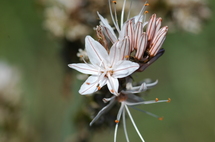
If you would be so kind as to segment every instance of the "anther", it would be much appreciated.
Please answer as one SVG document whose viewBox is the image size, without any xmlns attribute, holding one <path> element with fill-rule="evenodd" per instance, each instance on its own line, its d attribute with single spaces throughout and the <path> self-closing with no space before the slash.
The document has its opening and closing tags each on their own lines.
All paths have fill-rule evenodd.
<svg viewBox="0 0 215 142">
<path fill-rule="evenodd" d="M 88 85 L 90 85 L 90 83 L 88 82 L 85 83 Z"/>
<path fill-rule="evenodd" d="M 96 89 L 101 90 L 101 87 L 99 86 L 96 87 L 98 88 Z"/>
<path fill-rule="evenodd" d="M 119 120 L 115 120 L 115 123 L 119 123 Z"/>
<path fill-rule="evenodd" d="M 149 11 L 144 11 L 144 14 L 147 14 L 148 12 Z"/>
<path fill-rule="evenodd" d="M 163 117 L 159 117 L 158 120 L 163 120 L 165 118 Z"/>
<path fill-rule="evenodd" d="M 144 4 L 144 6 L 149 6 L 149 3 L 145 3 L 147 4 Z"/>
<path fill-rule="evenodd" d="M 82 56 L 84 55 L 79 55 L 80 58 L 84 57 Z"/>
<path fill-rule="evenodd" d="M 125 58 L 128 59 L 129 57 L 129 55 L 126 55 Z"/>
<path fill-rule="evenodd" d="M 113 92 L 111 93 L 114 93 L 114 90 L 113 89 L 109 91 Z"/>
<path fill-rule="evenodd" d="M 157 98 L 155 98 L 155 102 L 159 101 L 159 99 Z"/>
<path fill-rule="evenodd" d="M 171 102 L 171 100 L 169 97 L 167 102 L 169 102 L 167 103 Z"/>
<path fill-rule="evenodd" d="M 112 3 L 116 4 L 117 2 L 116 1 L 112 1 Z"/>
</svg>

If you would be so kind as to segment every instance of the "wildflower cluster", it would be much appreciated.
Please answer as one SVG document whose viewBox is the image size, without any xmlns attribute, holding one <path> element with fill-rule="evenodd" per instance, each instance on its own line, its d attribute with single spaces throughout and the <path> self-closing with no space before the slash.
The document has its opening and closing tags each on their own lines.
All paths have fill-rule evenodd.
<svg viewBox="0 0 215 142">
<path fill-rule="evenodd" d="M 100 110 L 90 124 L 91 125 L 103 114 L 110 110 L 118 101 L 121 105 L 115 120 L 116 125 L 115 126 L 114 142 L 116 142 L 117 131 L 121 116 L 122 116 L 124 130 L 127 142 L 129 141 L 125 121 L 125 113 L 127 113 L 142 142 L 145 142 L 139 131 L 127 106 L 137 109 L 133 106 L 143 104 L 149 104 L 161 102 L 168 102 L 171 100 L 160 100 L 156 99 L 151 101 L 145 101 L 137 94 L 145 91 L 153 87 L 157 84 L 157 81 L 153 82 L 143 82 L 137 86 L 133 86 L 131 75 L 136 72 L 142 72 L 165 52 L 161 47 L 165 39 L 168 30 L 168 26 L 161 27 L 162 18 L 157 18 L 156 14 L 152 15 L 149 21 L 146 21 L 146 14 L 149 12 L 144 9 L 150 4 L 145 3 L 139 13 L 139 14 L 131 18 L 128 11 L 127 20 L 124 21 L 126 0 L 124 0 L 120 20 L 118 20 L 116 9 L 116 1 L 109 1 L 110 14 L 115 28 L 111 27 L 108 21 L 98 13 L 100 24 L 95 28 L 98 39 L 98 41 L 94 40 L 90 35 L 86 36 L 85 41 L 85 48 L 89 61 L 88 63 L 83 56 L 84 63 L 69 64 L 68 66 L 84 74 L 90 75 L 80 88 L 79 93 L 83 95 L 92 94 L 102 89 L 103 86 L 107 85 L 109 92 L 113 96 L 109 98 L 103 98 L 104 103 L 108 104 Z M 148 114 L 162 119 L 162 118 L 148 112 L 142 111 Z"/>
</svg>

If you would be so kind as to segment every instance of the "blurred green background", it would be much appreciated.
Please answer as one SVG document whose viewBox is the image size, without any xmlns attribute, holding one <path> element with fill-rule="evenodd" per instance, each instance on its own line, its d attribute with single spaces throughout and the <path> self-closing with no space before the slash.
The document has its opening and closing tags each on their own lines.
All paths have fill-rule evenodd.
<svg viewBox="0 0 215 142">
<path fill-rule="evenodd" d="M 66 70 L 67 66 L 63 61 L 61 55 L 61 42 L 48 37 L 46 32 L 42 27 L 43 17 L 42 8 L 38 5 L 36 1 L 24 0 L 2 0 L 0 3 L 0 59 L 19 69 L 22 77 L 21 81 L 22 95 L 21 117 L 29 128 L 33 129 L 32 141 L 43 142 L 62 142 L 69 141 L 77 132 L 72 121 L 80 107 L 84 96 L 79 95 L 78 91 L 81 81 L 77 81 L 75 74 L 69 74 Z M 215 22 L 214 15 L 215 1 L 210 0 L 209 5 L 212 11 L 212 17 L 208 22 L 204 24 L 202 32 L 198 34 L 193 34 L 180 31 L 173 33 L 169 33 L 163 46 L 166 51 L 163 56 L 143 73 L 136 74 L 133 78 L 150 78 L 159 80 L 158 84 L 150 93 L 147 99 L 153 99 L 157 97 L 161 99 L 172 98 L 172 103 L 155 104 L 140 106 L 140 108 L 164 117 L 164 121 L 159 121 L 152 117 L 135 110 L 131 111 L 138 127 L 146 141 L 155 142 L 211 142 L 215 141 L 215 105 L 213 101 L 215 100 L 215 68 L 214 64 L 215 58 Z M 92 142 L 98 142 L 102 141 L 104 142 L 113 141 L 113 130 L 109 129 L 106 131 L 102 131 L 93 135 Z M 128 118 L 129 137 L 131 141 L 140 141 L 140 140 Z M 122 127 L 120 127 L 118 134 L 118 141 L 125 141 L 125 139 Z M 65 85 L 65 78 L 70 78 L 70 87 L 67 91 L 68 86 Z M 13 142 L 19 142 L 17 139 Z M 28 130 L 25 134 L 28 135 Z"/>
</svg>

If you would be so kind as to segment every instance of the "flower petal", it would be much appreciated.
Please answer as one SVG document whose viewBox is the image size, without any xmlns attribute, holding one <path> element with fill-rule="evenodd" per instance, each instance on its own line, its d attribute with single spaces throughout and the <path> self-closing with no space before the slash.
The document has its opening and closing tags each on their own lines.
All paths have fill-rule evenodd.
<svg viewBox="0 0 215 142">
<path fill-rule="evenodd" d="M 150 56 L 155 56 L 157 54 L 166 38 L 167 30 L 168 32 L 168 27 L 166 26 L 162 28 L 161 28 L 156 35 L 153 40 L 151 44 L 151 46 L 148 52 L 149 52 Z"/>
<path fill-rule="evenodd" d="M 96 69 L 96 67 L 91 64 L 79 63 L 77 64 L 68 64 L 69 67 L 74 69 L 82 73 L 87 74 L 98 75 L 98 69 Z"/>
<path fill-rule="evenodd" d="M 112 76 L 116 78 L 121 78 L 129 76 L 131 74 L 139 68 L 139 64 L 135 63 L 131 61 L 125 60 L 121 61 L 118 61 L 118 63 L 116 63 L 114 68 L 114 72 Z"/>
<path fill-rule="evenodd" d="M 104 17 L 100 15 L 98 11 L 97 13 L 101 21 L 101 25 L 103 29 L 104 34 L 106 35 L 108 39 L 111 39 L 109 40 L 113 43 L 117 41 L 117 38 L 112 27 L 110 26 L 107 20 L 103 18 Z"/>
<path fill-rule="evenodd" d="M 110 110 L 116 102 L 115 100 L 115 96 L 114 95 L 111 99 L 111 100 L 108 105 L 107 105 L 101 109 L 98 113 L 90 123 L 90 126 L 92 126 L 92 124 L 100 118 L 100 116 L 104 114 Z"/>
<path fill-rule="evenodd" d="M 150 22 L 149 20 L 148 26 L 146 30 L 148 30 L 146 32 L 148 36 L 148 40 L 151 41 L 153 39 L 156 29 L 156 14 L 153 14 L 151 17 Z"/>
<path fill-rule="evenodd" d="M 143 32 L 141 36 L 140 36 L 138 41 L 137 44 L 137 51 L 135 55 L 135 59 L 136 57 L 139 61 L 143 56 L 147 45 L 147 36 L 145 32 Z"/>
<path fill-rule="evenodd" d="M 120 54 L 121 60 L 129 59 L 126 57 L 130 55 L 130 41 L 128 36 L 127 36 L 123 39 L 121 47 L 120 46 L 121 49 L 121 53 L 120 51 L 121 56 Z"/>
<path fill-rule="evenodd" d="M 101 87 L 105 85 L 107 80 L 106 78 L 101 78 L 99 81 L 99 76 L 90 76 L 82 85 L 79 91 L 79 93 L 83 95 L 90 94 L 94 93 L 94 92 L 98 91 L 99 87 L 101 88 Z"/>
<path fill-rule="evenodd" d="M 107 85 L 110 92 L 115 95 L 118 95 L 118 91 L 119 85 L 118 79 L 111 76 L 108 76 L 108 78 Z"/>
<path fill-rule="evenodd" d="M 85 46 L 87 53 L 88 56 L 90 61 L 93 65 L 98 66 L 100 67 L 102 62 L 104 62 L 107 60 L 104 58 L 108 57 L 108 54 L 104 47 L 98 42 L 94 40 L 91 36 L 86 36 L 85 41 Z"/>
<path fill-rule="evenodd" d="M 134 49 L 135 49 L 139 48 L 136 46 L 138 46 L 138 42 L 143 32 L 143 24 L 140 22 L 139 21 L 136 25 L 135 33 L 134 37 L 135 36 L 133 40 L 131 41 L 135 43 L 133 43 L 134 45 Z"/>
<path fill-rule="evenodd" d="M 110 59 L 109 63 L 111 67 L 115 64 L 116 61 L 122 60 L 121 55 L 120 57 L 121 52 L 121 48 L 120 48 L 122 44 L 122 41 L 118 41 L 114 43 L 110 49 L 109 56 L 109 61 Z"/>
</svg>

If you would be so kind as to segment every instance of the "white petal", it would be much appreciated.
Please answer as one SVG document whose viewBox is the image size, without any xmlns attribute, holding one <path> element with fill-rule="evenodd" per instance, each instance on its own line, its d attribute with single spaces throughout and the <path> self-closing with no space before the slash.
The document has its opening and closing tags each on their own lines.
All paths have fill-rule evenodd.
<svg viewBox="0 0 215 142">
<path fill-rule="evenodd" d="M 120 57 L 121 55 L 121 60 L 123 60 L 128 59 L 125 57 L 130 55 L 130 48 L 131 44 L 130 46 L 130 41 L 128 36 L 127 36 L 123 39 L 121 47 L 121 52 L 119 53 L 121 53 Z"/>
<path fill-rule="evenodd" d="M 147 36 L 145 32 L 143 32 L 141 36 L 140 36 L 138 41 L 137 44 L 137 51 L 135 55 L 135 57 L 139 60 L 143 57 L 147 44 Z"/>
<path fill-rule="evenodd" d="M 108 105 L 107 105 L 101 109 L 98 113 L 93 119 L 90 123 L 90 125 L 91 127 L 93 123 L 99 119 L 101 115 L 105 114 L 107 112 L 112 108 L 116 101 L 115 98 L 115 97 L 114 95 L 111 99 L 111 100 Z"/>
<path fill-rule="evenodd" d="M 121 55 L 120 57 L 121 52 L 121 48 L 120 48 L 122 44 L 122 41 L 118 41 L 114 43 L 110 49 L 109 57 L 110 61 L 109 60 L 110 65 L 108 66 L 113 66 L 114 65 L 116 61 L 122 60 Z"/>
<path fill-rule="evenodd" d="M 96 69 L 96 67 L 91 64 L 79 63 L 77 64 L 70 64 L 68 65 L 69 67 L 74 69 L 82 73 L 87 74 L 98 75 L 98 69 Z"/>
<path fill-rule="evenodd" d="M 101 21 L 101 26 L 102 24 L 104 34 L 110 39 L 112 43 L 116 42 L 117 40 L 117 38 L 112 27 L 110 26 L 107 20 L 103 18 L 104 17 L 100 15 L 98 11 L 97 13 Z"/>
<path fill-rule="evenodd" d="M 115 63 L 121 60 L 122 60 L 126 59 L 126 55 L 127 57 L 130 53 L 130 42 L 128 37 L 126 36 L 123 40 L 119 41 L 114 44 L 113 45 L 110 50 L 109 56 L 110 58 L 110 65 L 113 66 L 115 65 Z"/>
<path fill-rule="evenodd" d="M 127 27 L 128 29 L 128 24 L 129 22 L 128 21 L 124 23 L 122 27 L 120 32 L 119 33 L 119 40 L 122 40 L 124 37 L 125 36 L 128 34 Z"/>
<path fill-rule="evenodd" d="M 149 23 L 148 24 L 148 28 L 147 26 L 146 32 L 148 36 L 148 40 L 152 40 L 154 36 L 156 28 L 156 14 L 153 14 L 150 19 Z"/>
<path fill-rule="evenodd" d="M 108 28 L 104 26 L 100 26 L 102 27 L 102 31 L 105 35 L 112 43 L 112 44 L 117 41 L 117 39 L 115 33 L 114 33 Z"/>
<path fill-rule="evenodd" d="M 108 78 L 107 85 L 110 92 L 115 95 L 118 95 L 118 91 L 119 85 L 118 79 L 111 76 L 108 76 Z"/>
<path fill-rule="evenodd" d="M 90 36 L 86 36 L 85 41 L 85 46 L 87 53 L 88 56 L 90 61 L 93 65 L 100 66 L 101 66 L 101 63 L 106 61 L 106 59 L 104 58 L 108 57 L 108 54 L 106 50 L 100 43 L 96 41 Z"/>
<path fill-rule="evenodd" d="M 125 60 L 123 61 L 119 62 L 115 64 L 114 71 L 113 75 L 112 76 L 116 78 L 121 78 L 129 76 L 131 74 L 139 68 L 139 64 L 129 61 Z"/>
<path fill-rule="evenodd" d="M 130 39 L 130 50 L 133 51 L 134 49 L 134 42 L 135 34 L 134 27 L 134 23 L 133 19 L 129 21 L 128 24 L 126 31 L 127 29 L 127 35 Z"/>
<path fill-rule="evenodd" d="M 105 85 L 106 84 L 106 80 L 105 78 L 101 78 L 99 81 L 99 76 L 89 76 L 91 77 L 87 77 L 89 78 L 84 82 L 79 91 L 79 93 L 83 95 L 90 94 L 91 94 L 97 91 L 98 90 L 98 86 L 101 87 Z"/>
<path fill-rule="evenodd" d="M 138 22 L 136 25 L 135 34 L 134 41 L 133 39 L 134 44 L 134 48 L 137 49 L 138 48 L 137 45 L 138 47 L 138 42 L 143 32 L 143 26 L 141 22 Z"/>
</svg>

